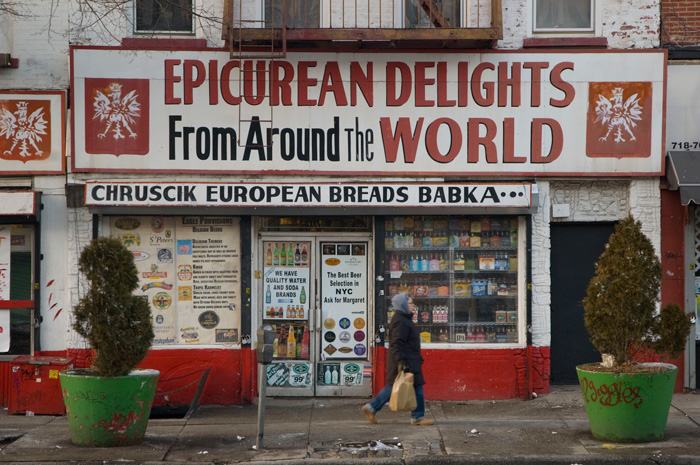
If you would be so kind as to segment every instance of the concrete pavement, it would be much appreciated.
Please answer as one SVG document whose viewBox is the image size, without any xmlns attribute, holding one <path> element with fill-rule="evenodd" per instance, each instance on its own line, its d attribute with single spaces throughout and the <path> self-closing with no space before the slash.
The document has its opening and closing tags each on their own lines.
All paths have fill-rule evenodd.
<svg viewBox="0 0 700 465">
<path fill-rule="evenodd" d="M 353 463 L 408 464 L 581 464 L 700 464 L 700 394 L 674 394 L 665 440 L 639 444 L 617 444 L 596 440 L 591 435 L 578 386 L 565 386 L 532 400 L 480 401 L 452 402 L 428 401 L 426 417 L 435 419 L 437 425 L 428 427 L 410 426 L 409 412 L 392 412 L 387 406 L 377 414 L 378 424 L 369 423 L 359 409 L 367 399 L 328 398 L 304 399 L 267 399 L 262 450 L 255 450 L 258 421 L 258 406 L 201 406 L 187 419 L 151 419 L 144 443 L 134 446 L 114 448 L 88 448 L 72 445 L 66 417 L 0 415 L 0 463 L 65 464 L 108 464 L 112 463 L 175 464 L 283 463 L 288 464 L 314 463 L 341 464 Z"/>
</svg>

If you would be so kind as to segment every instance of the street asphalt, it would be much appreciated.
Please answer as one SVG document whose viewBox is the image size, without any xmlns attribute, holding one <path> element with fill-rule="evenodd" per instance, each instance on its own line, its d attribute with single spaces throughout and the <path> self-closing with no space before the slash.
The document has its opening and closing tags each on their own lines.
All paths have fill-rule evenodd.
<svg viewBox="0 0 700 465">
<path fill-rule="evenodd" d="M 258 406 L 200 406 L 187 418 L 150 420 L 144 442 L 135 446 L 108 448 L 81 447 L 72 444 L 66 418 L 61 416 L 32 416 L 0 414 L 0 462 L 22 464 L 184 464 L 353 464 L 364 463 L 417 465 L 422 464 L 544 464 L 564 465 L 615 464 L 700 464 L 700 396 L 694 393 L 674 395 L 664 440 L 650 443 L 612 443 L 594 439 L 590 432 L 582 399 L 578 386 L 561 386 L 532 400 L 468 401 L 427 401 L 426 417 L 436 420 L 434 426 L 411 426 L 409 412 L 392 412 L 387 406 L 377 414 L 378 424 L 371 424 L 359 409 L 368 399 L 328 398 L 268 398 L 265 403 L 262 448 L 258 451 Z"/>
</svg>

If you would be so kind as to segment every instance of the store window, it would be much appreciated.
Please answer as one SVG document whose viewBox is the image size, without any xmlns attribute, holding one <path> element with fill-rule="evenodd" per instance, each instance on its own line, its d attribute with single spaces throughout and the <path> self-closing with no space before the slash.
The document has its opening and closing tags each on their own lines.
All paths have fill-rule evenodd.
<svg viewBox="0 0 700 465">
<path fill-rule="evenodd" d="M 534 0 L 534 28 L 535 32 L 560 31 L 593 31 L 594 27 L 594 0 Z"/>
<path fill-rule="evenodd" d="M 416 0 L 404 0 L 405 28 L 424 28 L 435 27 L 437 22 L 442 27 L 460 27 L 462 23 L 463 0 L 436 0 L 432 2 L 423 2 Z M 423 5 L 428 5 L 427 11 Z M 442 21 L 444 17 L 445 22 Z"/>
<path fill-rule="evenodd" d="M 288 0 L 284 3 L 278 0 L 265 0 L 264 7 L 264 15 L 267 27 L 273 27 L 277 28 L 282 27 L 284 17 L 284 25 L 289 28 L 318 28 L 320 24 L 320 4 L 319 0 Z"/>
<path fill-rule="evenodd" d="M 387 322 L 393 315 L 390 299 L 398 293 L 407 292 L 412 295 L 416 306 L 414 322 L 420 330 L 422 343 L 520 343 L 519 330 L 523 304 L 523 237 L 524 220 L 518 217 L 502 216 L 449 217 L 445 216 L 394 216 L 384 220 L 385 287 Z"/>
<path fill-rule="evenodd" d="M 193 0 L 135 0 L 135 31 L 153 33 L 161 32 L 176 33 L 191 33 L 194 31 L 193 12 Z"/>
<path fill-rule="evenodd" d="M 151 309 L 155 336 L 154 345 L 163 346 L 180 344 L 189 345 L 233 344 L 240 343 L 241 306 L 240 285 L 240 219 L 235 217 L 183 216 L 174 217 L 160 216 L 117 216 L 108 218 L 110 235 L 121 240 L 133 254 L 140 279 L 140 288 L 136 293 L 147 300 Z"/>
<path fill-rule="evenodd" d="M 34 315 L 33 292 L 35 279 L 34 258 L 34 225 L 2 224 L 0 228 L 0 301 L 4 301 L 9 304 L 7 309 L 0 305 L 0 327 L 9 327 L 9 332 L 0 331 L 0 355 L 31 354 L 33 341 L 33 322 Z"/>
</svg>

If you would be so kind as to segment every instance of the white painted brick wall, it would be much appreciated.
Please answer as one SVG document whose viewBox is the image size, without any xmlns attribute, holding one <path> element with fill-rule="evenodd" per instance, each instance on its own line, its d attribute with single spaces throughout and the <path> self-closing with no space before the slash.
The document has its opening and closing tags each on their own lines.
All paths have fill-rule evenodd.
<svg viewBox="0 0 700 465">
<path fill-rule="evenodd" d="M 660 22 L 660 0 L 598 0 L 596 11 L 597 17 L 596 36 L 607 38 L 609 48 L 616 49 L 625 49 L 629 48 L 640 49 L 654 48 L 659 46 Z M 503 22 L 504 38 L 498 42 L 498 48 L 507 49 L 522 49 L 523 39 L 533 37 L 561 37 L 567 35 L 562 33 L 533 35 L 532 30 L 533 13 L 532 0 L 503 0 Z M 576 34 L 577 38 L 584 35 Z"/>
<path fill-rule="evenodd" d="M 624 218 L 630 213 L 642 223 L 642 229 L 659 253 L 661 240 L 660 186 L 658 178 L 637 178 L 629 181 L 615 180 L 594 180 L 538 181 L 540 209 L 532 217 L 532 237 L 533 247 L 531 268 L 532 272 L 532 333 L 534 346 L 549 346 L 551 342 L 551 281 L 550 270 L 551 256 L 550 225 L 552 221 L 571 222 L 616 221 Z M 571 206 L 571 216 L 561 219 L 551 219 L 551 205 L 565 203 Z"/>
<path fill-rule="evenodd" d="M 14 58 L 19 59 L 19 68 L 0 68 L 0 89 L 67 89 L 69 85 L 68 24 L 68 2 L 51 2 L 44 0 L 22 0 L 23 12 L 32 12 L 23 16 L 17 16 L 5 19 L 12 22 L 12 50 L 8 50 Z M 52 4 L 56 9 L 51 10 Z"/>
</svg>

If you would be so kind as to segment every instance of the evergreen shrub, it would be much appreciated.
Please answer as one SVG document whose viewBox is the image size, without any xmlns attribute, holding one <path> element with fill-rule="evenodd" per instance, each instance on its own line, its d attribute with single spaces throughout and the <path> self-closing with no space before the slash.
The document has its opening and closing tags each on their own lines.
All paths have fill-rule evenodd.
<svg viewBox="0 0 700 465">
<path fill-rule="evenodd" d="M 649 349 L 660 355 L 675 357 L 684 350 L 690 327 L 690 318 L 678 305 L 668 304 L 657 313 L 657 305 L 659 301 L 662 273 L 660 261 L 654 251 L 653 245 L 641 229 L 641 223 L 630 216 L 616 225 L 614 232 L 595 266 L 595 273 L 587 289 L 587 294 L 583 301 L 584 311 L 584 323 L 594 347 L 602 353 L 613 357 L 613 369 L 633 365 L 634 356 L 642 349 Z"/>
<path fill-rule="evenodd" d="M 88 289 L 75 308 L 73 326 L 74 330 L 88 341 L 95 352 L 93 363 L 97 375 L 107 377 L 127 376 L 146 356 L 154 338 L 150 309 L 146 300 L 132 294 L 138 287 L 138 273 L 132 254 L 117 238 L 100 237 L 91 241 L 82 251 L 79 261 L 79 269 L 88 281 Z"/>
</svg>

